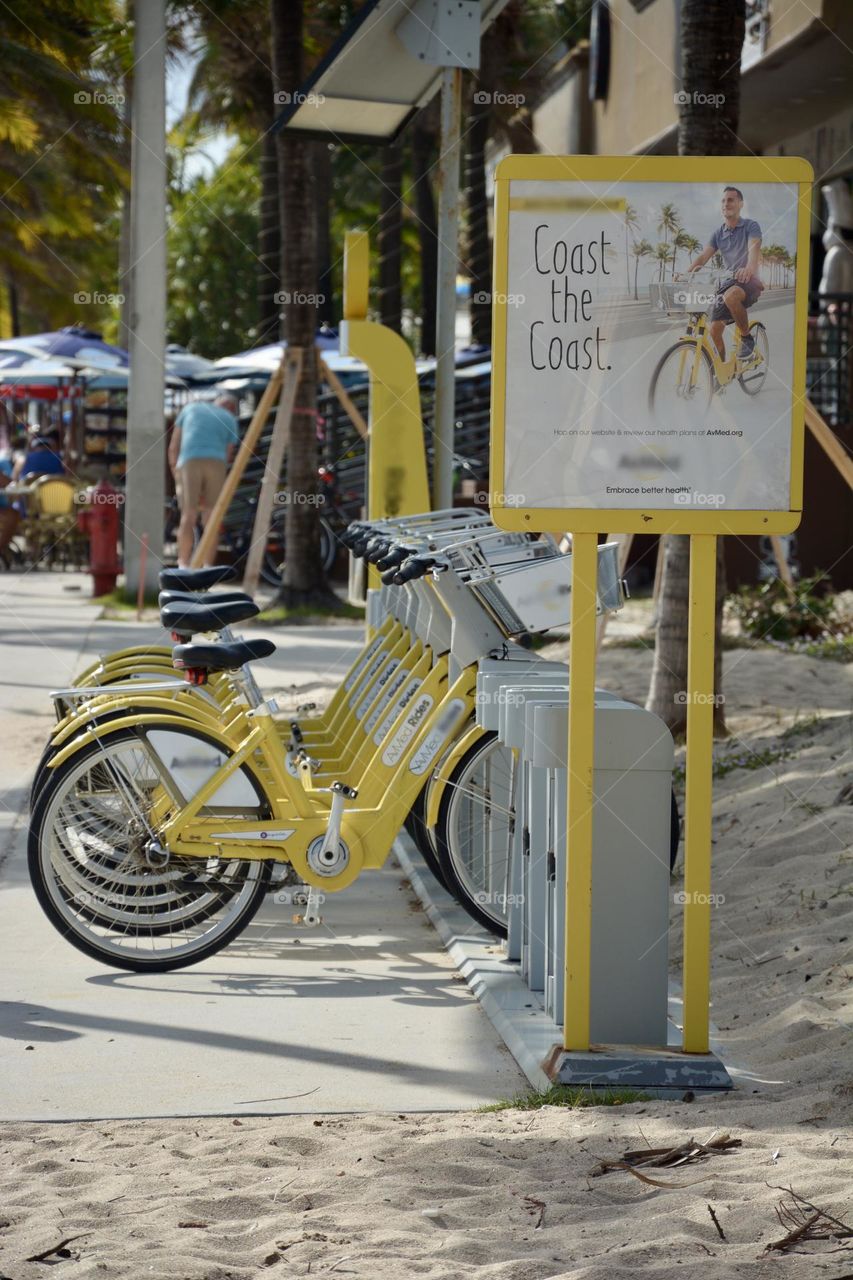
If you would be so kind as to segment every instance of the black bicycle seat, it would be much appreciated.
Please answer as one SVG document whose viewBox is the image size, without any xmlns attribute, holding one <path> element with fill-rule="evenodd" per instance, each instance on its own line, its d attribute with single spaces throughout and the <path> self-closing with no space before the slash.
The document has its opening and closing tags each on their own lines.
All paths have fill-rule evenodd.
<svg viewBox="0 0 853 1280">
<path fill-rule="evenodd" d="M 190 683 L 203 684 L 209 671 L 235 671 L 248 662 L 263 659 L 275 652 L 277 646 L 270 640 L 260 638 L 255 640 L 226 643 L 202 642 L 179 644 L 173 648 L 173 665 L 178 669 L 186 671 Z"/>
<path fill-rule="evenodd" d="M 158 596 L 158 603 L 161 608 L 166 605 L 174 603 L 197 604 L 214 607 L 227 603 L 251 601 L 251 597 L 243 591 L 234 589 L 218 591 L 213 594 L 205 592 L 193 592 L 174 590 L 162 590 Z"/>
<path fill-rule="evenodd" d="M 207 568 L 187 569 L 169 568 L 161 571 L 159 575 L 159 584 L 162 589 L 171 589 L 191 591 L 204 591 L 225 581 L 233 580 L 238 576 L 232 566 L 216 566 Z"/>
<path fill-rule="evenodd" d="M 161 608 L 161 621 L 166 630 L 177 636 L 189 636 L 197 633 L 221 631 L 223 628 L 256 616 L 260 611 L 259 607 L 249 599 L 218 604 L 213 601 L 197 604 L 178 601 L 166 605 Z"/>
</svg>

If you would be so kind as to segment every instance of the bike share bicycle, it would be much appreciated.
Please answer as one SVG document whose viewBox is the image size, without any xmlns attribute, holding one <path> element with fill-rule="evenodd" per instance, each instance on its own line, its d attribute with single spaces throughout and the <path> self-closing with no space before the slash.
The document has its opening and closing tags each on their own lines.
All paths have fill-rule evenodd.
<svg viewBox="0 0 853 1280">
<path fill-rule="evenodd" d="M 735 379 L 747 396 L 756 396 L 764 386 L 769 370 L 770 352 L 766 328 L 760 320 L 750 320 L 749 333 L 754 343 L 751 354 L 745 357 L 740 355 L 741 335 L 737 331 L 729 357 L 723 360 L 709 334 L 708 311 L 718 298 L 721 277 L 700 275 L 697 271 L 689 279 L 656 286 L 659 297 L 657 308 L 669 314 L 686 314 L 687 331 L 662 355 L 652 375 L 648 397 L 649 408 L 657 418 L 665 418 L 686 404 L 693 404 L 700 413 L 709 408 L 715 395 L 721 395 Z"/>
<path fill-rule="evenodd" d="M 345 536 L 354 550 L 382 568 L 386 584 L 372 600 L 382 624 L 364 647 L 323 714 L 285 723 L 259 694 L 248 664 L 273 652 L 271 641 L 179 643 L 173 655 L 192 683 L 145 679 L 59 691 L 59 722 L 37 781 L 29 850 L 31 876 L 41 904 L 55 926 L 86 954 L 119 968 L 158 971 L 193 963 L 225 946 L 249 924 L 269 887 L 274 864 L 297 886 L 307 886 L 308 917 L 316 917 L 316 894 L 346 889 L 363 869 L 381 866 L 401 825 L 424 794 L 442 796 L 431 839 L 447 878 L 464 869 L 455 887 L 470 909 L 482 884 L 505 876 L 509 822 L 485 823 L 476 869 L 470 859 L 471 804 L 488 811 L 495 788 L 470 759 L 494 766 L 493 746 L 472 723 L 477 673 L 491 663 L 532 660 L 512 635 L 566 622 L 570 563 L 553 542 L 499 531 L 480 513 L 452 511 L 352 527 Z M 163 605 L 163 622 L 180 637 L 222 629 L 258 611 L 247 598 L 173 597 Z M 215 570 L 163 575 L 172 592 L 213 585 L 223 576 Z M 622 603 L 612 546 L 599 550 L 609 609 Z M 124 674 L 164 674 L 139 652 L 117 662 Z M 461 816 L 443 798 L 465 794 L 467 807 Z M 534 599 L 538 608 L 524 617 L 519 602 Z"/>
</svg>

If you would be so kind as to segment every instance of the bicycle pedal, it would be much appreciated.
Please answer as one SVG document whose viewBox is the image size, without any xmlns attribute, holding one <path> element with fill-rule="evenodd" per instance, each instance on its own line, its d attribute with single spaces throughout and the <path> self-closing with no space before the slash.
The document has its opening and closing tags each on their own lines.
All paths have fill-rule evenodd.
<svg viewBox="0 0 853 1280">
<path fill-rule="evenodd" d="M 315 913 L 306 912 L 304 913 L 294 913 L 291 918 L 293 924 L 311 928 L 317 927 L 323 923 L 323 917 Z"/>
</svg>

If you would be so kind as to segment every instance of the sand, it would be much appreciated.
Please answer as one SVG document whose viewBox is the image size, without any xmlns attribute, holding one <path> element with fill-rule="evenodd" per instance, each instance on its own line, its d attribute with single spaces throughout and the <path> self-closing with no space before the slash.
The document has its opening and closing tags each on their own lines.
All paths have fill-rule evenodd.
<svg viewBox="0 0 853 1280">
<path fill-rule="evenodd" d="M 723 899 L 713 912 L 713 1015 L 724 1060 L 739 1072 L 735 1093 L 682 1101 L 641 1101 L 617 1107 L 464 1113 L 1 1125 L 0 1130 L 0 1278 L 44 1277 L 52 1260 L 60 1277 L 166 1277 L 201 1280 L 263 1275 L 508 1280 L 804 1276 L 838 1280 L 853 1276 L 853 1240 L 806 1243 L 787 1256 L 762 1256 L 766 1244 L 783 1236 L 774 1209 L 788 1186 L 853 1226 L 853 853 L 850 668 L 802 656 L 739 648 L 724 655 L 730 740 L 717 750 L 733 766 L 715 784 L 714 891 Z M 625 1171 L 590 1177 L 595 1162 L 631 1149 L 709 1138 L 716 1129 L 743 1140 L 740 1149 L 666 1174 L 676 1189 L 647 1187 Z M 652 658 L 641 650 L 610 646 L 602 656 L 600 682 L 643 701 Z M 71 1237 L 67 1257 L 25 1261 Z M 673 966 L 680 952 L 679 914 L 673 906 Z M 726 1238 L 721 1239 L 707 1208 L 711 1204 Z"/>
</svg>

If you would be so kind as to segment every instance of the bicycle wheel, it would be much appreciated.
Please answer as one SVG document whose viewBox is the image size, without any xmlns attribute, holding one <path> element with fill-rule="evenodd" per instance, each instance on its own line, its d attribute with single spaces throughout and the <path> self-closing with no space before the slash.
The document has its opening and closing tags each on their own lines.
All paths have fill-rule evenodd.
<svg viewBox="0 0 853 1280">
<path fill-rule="evenodd" d="M 443 877 L 448 888 L 477 922 L 504 938 L 507 931 L 507 907 L 511 890 L 510 873 L 517 779 L 511 750 L 500 743 L 495 733 L 487 733 L 470 748 L 451 775 L 440 805 L 436 831 L 436 844 Z M 669 856 L 671 870 L 675 862 L 680 840 L 680 818 L 675 795 L 671 792 Z"/>
<path fill-rule="evenodd" d="M 145 848 L 155 831 L 149 820 L 156 798 L 174 790 L 170 776 L 153 745 L 158 730 L 189 757 L 221 756 L 223 746 L 203 733 L 166 724 L 139 730 L 119 730 L 83 747 L 59 766 L 42 788 L 31 821 L 28 855 L 30 875 L 36 895 L 49 920 L 70 943 L 93 959 L 114 967 L 139 972 L 164 972 L 198 962 L 225 947 L 248 925 L 264 898 L 272 865 L 264 861 L 170 857 L 165 865 L 154 865 Z M 215 811 L 229 823 L 268 816 L 262 787 L 245 764 L 233 778 L 239 803 Z"/>
<path fill-rule="evenodd" d="M 516 768 L 511 750 L 502 744 L 494 732 L 488 732 L 470 747 L 451 774 L 441 800 L 435 832 L 437 852 L 443 878 L 448 888 L 476 921 L 500 937 L 507 934 L 507 904 L 510 891 L 511 852 L 514 832 Z"/>
<path fill-rule="evenodd" d="M 405 827 L 433 876 L 442 887 L 447 888 L 434 840 L 434 833 L 426 826 L 425 816 L 428 791 L 428 785 L 418 795 L 405 821 Z"/>
<path fill-rule="evenodd" d="M 769 371 L 769 342 L 766 330 L 761 322 L 754 322 L 750 327 L 750 333 L 754 339 L 756 352 L 760 354 L 762 358 L 758 366 L 753 370 L 747 370 L 742 374 L 738 375 L 738 382 L 745 393 L 751 396 L 757 395 L 763 386 Z"/>
<path fill-rule="evenodd" d="M 663 354 L 654 370 L 650 384 L 648 402 L 649 410 L 658 417 L 672 418 L 682 414 L 688 405 L 703 413 L 709 407 L 713 395 L 715 379 L 712 360 L 706 349 L 701 348 L 698 369 L 696 365 L 694 343 L 678 342 Z M 697 374 L 693 379 L 694 368 Z"/>
<path fill-rule="evenodd" d="M 329 574 L 333 567 L 337 558 L 338 544 L 334 531 L 328 521 L 322 515 L 319 520 L 320 528 L 320 558 L 324 574 Z"/>
</svg>

